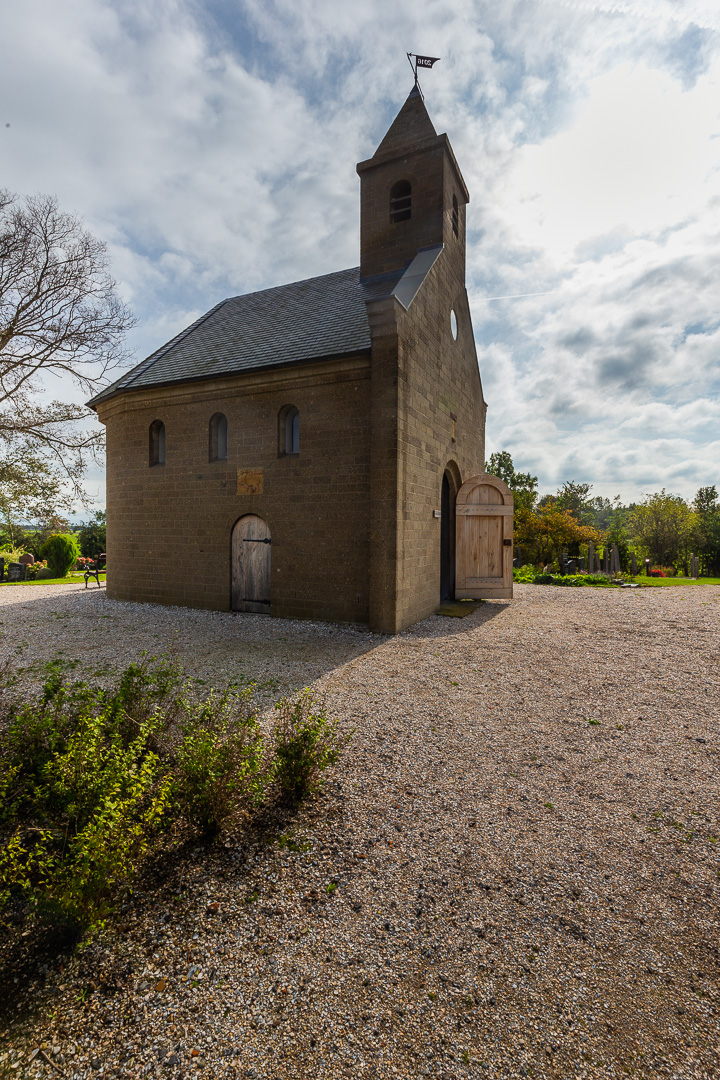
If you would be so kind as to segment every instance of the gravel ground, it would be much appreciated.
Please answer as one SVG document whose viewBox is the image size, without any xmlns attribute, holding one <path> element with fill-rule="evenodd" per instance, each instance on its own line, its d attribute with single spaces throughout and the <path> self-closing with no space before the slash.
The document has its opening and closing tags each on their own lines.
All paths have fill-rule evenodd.
<svg viewBox="0 0 720 1080">
<path fill-rule="evenodd" d="M 515 601 L 486 603 L 465 619 L 434 617 L 390 640 L 360 629 L 110 602 L 102 590 L 50 586 L 0 589 L 0 627 L 10 645 L 27 644 L 21 662 L 30 678 L 55 654 L 79 663 L 75 672 L 102 677 L 143 653 L 171 652 L 195 675 L 215 684 L 255 677 L 271 697 L 307 684 L 326 693 L 332 712 L 357 731 L 323 796 L 273 831 L 191 851 L 150 894 L 138 894 L 113 923 L 77 951 L 10 985 L 0 1049 L 0 1072 L 18 1076 L 185 1076 L 277 1078 L 393 1077 L 713 1077 L 720 1073 L 719 783 L 720 588 L 605 590 L 517 586 Z"/>
</svg>

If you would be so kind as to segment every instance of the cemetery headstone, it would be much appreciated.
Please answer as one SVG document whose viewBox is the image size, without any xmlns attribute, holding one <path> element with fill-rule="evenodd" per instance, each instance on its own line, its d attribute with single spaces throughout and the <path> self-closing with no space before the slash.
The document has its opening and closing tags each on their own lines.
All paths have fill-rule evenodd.
<svg viewBox="0 0 720 1080">
<path fill-rule="evenodd" d="M 8 564 L 8 581 L 24 581 L 26 576 L 26 569 L 25 564 L 18 562 L 12 562 Z"/>
<path fill-rule="evenodd" d="M 30 553 L 23 553 L 19 558 L 19 562 L 25 565 L 33 565 L 35 561 L 34 556 Z"/>
<path fill-rule="evenodd" d="M 590 573 L 593 573 L 595 568 L 595 552 L 594 545 L 591 541 L 588 545 L 588 549 L 587 564 Z"/>
<path fill-rule="evenodd" d="M 0 558 L 0 581 L 2 581 L 4 577 L 4 573 L 5 561 L 3 558 Z"/>
</svg>

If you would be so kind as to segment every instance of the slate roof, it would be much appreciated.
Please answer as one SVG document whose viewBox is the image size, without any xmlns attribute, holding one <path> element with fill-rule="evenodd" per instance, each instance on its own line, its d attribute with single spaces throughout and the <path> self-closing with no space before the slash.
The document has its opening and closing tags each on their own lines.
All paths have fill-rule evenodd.
<svg viewBox="0 0 720 1080">
<path fill-rule="evenodd" d="M 91 407 L 121 392 L 178 382 L 209 378 L 368 351 L 372 345 L 365 302 L 391 295 L 403 275 L 403 271 L 362 281 L 358 267 L 224 300 L 190 326 L 88 402 Z"/>
</svg>

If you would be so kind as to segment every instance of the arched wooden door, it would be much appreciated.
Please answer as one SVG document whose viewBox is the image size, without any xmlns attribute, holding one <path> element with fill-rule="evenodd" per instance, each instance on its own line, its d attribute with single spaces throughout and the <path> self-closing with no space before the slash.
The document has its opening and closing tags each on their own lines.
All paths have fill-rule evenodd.
<svg viewBox="0 0 720 1080">
<path fill-rule="evenodd" d="M 267 523 L 257 515 L 250 514 L 243 517 L 235 524 L 232 533 L 232 589 L 231 604 L 232 610 L 265 613 L 270 613 L 271 551 L 271 538 Z"/>
<path fill-rule="evenodd" d="M 511 598 L 513 591 L 512 563 L 513 559 L 513 496 L 508 486 L 498 478 L 487 474 L 479 474 L 466 481 L 461 487 L 456 500 L 456 598 Z"/>
</svg>

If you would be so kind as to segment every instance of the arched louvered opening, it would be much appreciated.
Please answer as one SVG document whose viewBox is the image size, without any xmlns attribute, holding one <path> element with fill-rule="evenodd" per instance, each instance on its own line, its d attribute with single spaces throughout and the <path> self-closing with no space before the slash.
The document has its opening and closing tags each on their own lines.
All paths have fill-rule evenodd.
<svg viewBox="0 0 720 1080">
<path fill-rule="evenodd" d="M 411 209 L 412 193 L 411 184 L 406 180 L 402 180 L 395 183 L 390 192 L 390 222 L 395 223 L 411 219 Z"/>
<path fill-rule="evenodd" d="M 163 422 L 159 420 L 154 420 L 150 426 L 149 431 L 149 466 L 161 465 L 165 463 L 165 426 Z"/>
<path fill-rule="evenodd" d="M 209 428 L 209 461 L 227 460 L 228 455 L 228 425 L 226 416 L 221 413 L 216 413 L 211 418 Z"/>
</svg>

